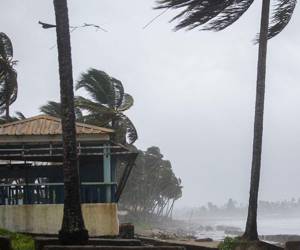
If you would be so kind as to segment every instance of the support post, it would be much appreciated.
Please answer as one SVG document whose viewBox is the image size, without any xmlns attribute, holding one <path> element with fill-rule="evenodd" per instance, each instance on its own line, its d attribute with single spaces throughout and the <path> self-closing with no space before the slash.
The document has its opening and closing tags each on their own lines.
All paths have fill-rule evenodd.
<svg viewBox="0 0 300 250">
<path fill-rule="evenodd" d="M 110 151 L 109 144 L 105 144 L 104 146 L 103 163 L 103 169 L 104 183 L 106 184 L 110 184 L 111 182 L 111 156 Z M 105 186 L 106 190 L 106 201 L 107 203 L 111 203 L 112 201 L 111 189 L 111 185 L 107 185 Z"/>
</svg>

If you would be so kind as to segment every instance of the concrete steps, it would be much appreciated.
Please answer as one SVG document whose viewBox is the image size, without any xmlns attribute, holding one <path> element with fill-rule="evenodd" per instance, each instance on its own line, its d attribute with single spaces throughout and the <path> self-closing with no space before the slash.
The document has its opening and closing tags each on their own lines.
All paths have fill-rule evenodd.
<svg viewBox="0 0 300 250">
<path fill-rule="evenodd" d="M 90 238 L 88 244 L 91 246 L 129 246 L 127 247 L 134 246 L 141 246 L 142 244 L 140 240 L 132 239 L 118 239 L 94 238 Z M 36 237 L 35 240 L 35 250 L 44 250 L 45 246 L 56 246 L 60 245 L 58 238 L 52 237 L 53 238 L 45 237 Z"/>
<path fill-rule="evenodd" d="M 44 250 L 185 250 L 185 248 L 184 247 L 166 246 L 160 246 L 162 247 L 155 246 L 157 247 L 151 246 L 46 246 L 45 245 Z"/>
</svg>

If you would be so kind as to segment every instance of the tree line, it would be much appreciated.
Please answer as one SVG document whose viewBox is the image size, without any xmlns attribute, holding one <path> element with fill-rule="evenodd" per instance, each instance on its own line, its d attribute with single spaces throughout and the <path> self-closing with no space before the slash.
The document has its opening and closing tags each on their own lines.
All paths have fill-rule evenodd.
<svg viewBox="0 0 300 250">
<path fill-rule="evenodd" d="M 137 159 L 121 198 L 119 206 L 121 210 L 124 209 L 128 211 L 130 216 L 136 220 L 144 220 L 152 217 L 172 217 L 173 210 L 175 201 L 179 199 L 182 195 L 182 190 L 181 179 L 176 177 L 172 169 L 171 161 L 164 159 L 159 148 L 153 146 L 144 151 L 139 150 Z M 124 168 L 123 164 L 120 168 Z"/>
<path fill-rule="evenodd" d="M 178 215 L 182 216 L 183 215 L 204 218 L 221 218 L 225 217 L 233 218 L 235 217 L 240 218 L 244 218 L 247 213 L 247 206 L 236 201 L 230 198 L 225 204 L 219 205 L 209 202 L 205 205 L 195 208 L 179 211 Z M 258 209 L 260 217 L 279 217 L 277 216 L 286 217 L 299 217 L 300 202 L 300 198 L 297 199 L 293 198 L 289 200 L 277 201 L 268 201 L 262 200 L 258 201 Z"/>
</svg>

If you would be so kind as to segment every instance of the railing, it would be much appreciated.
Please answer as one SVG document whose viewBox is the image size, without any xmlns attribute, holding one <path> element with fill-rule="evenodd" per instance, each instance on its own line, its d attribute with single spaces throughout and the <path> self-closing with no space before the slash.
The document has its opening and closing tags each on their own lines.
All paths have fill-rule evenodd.
<svg viewBox="0 0 300 250">
<path fill-rule="evenodd" d="M 49 144 L 49 146 L 35 146 L 37 147 L 29 146 L 19 146 L 8 148 L 0 148 L 0 157 L 44 157 L 48 156 L 57 157 L 63 157 L 63 149 L 62 145 L 55 145 Z M 104 155 L 104 149 L 111 149 L 110 155 L 125 155 L 133 153 L 122 146 L 114 146 L 110 145 L 100 146 L 90 146 L 82 145 L 79 143 L 77 147 L 77 152 L 79 156 L 95 156 Z"/>
<path fill-rule="evenodd" d="M 12 205 L 35 204 L 63 204 L 64 200 L 64 183 L 51 183 L 39 184 L 33 183 L 31 184 L 0 184 L 0 205 Z M 87 183 L 81 183 L 81 199 L 82 203 L 107 203 L 114 202 L 115 198 L 114 195 L 116 191 L 117 183 L 86 182 Z M 111 197 L 108 197 L 107 193 L 111 194 Z M 111 192 L 106 192 L 109 190 Z"/>
</svg>

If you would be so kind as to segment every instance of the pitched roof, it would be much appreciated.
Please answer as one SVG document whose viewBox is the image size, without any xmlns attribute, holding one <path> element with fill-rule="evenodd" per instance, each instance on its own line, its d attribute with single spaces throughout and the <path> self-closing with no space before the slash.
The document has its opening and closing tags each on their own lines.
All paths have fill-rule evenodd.
<svg viewBox="0 0 300 250">
<path fill-rule="evenodd" d="M 0 136 L 4 136 L 25 135 L 61 135 L 62 133 L 61 123 L 61 119 L 54 117 L 46 115 L 37 116 L 22 120 L 1 125 L 0 126 Z M 82 123 L 76 123 L 76 128 L 77 134 L 107 134 L 112 133 L 115 131 L 107 128 L 99 127 Z"/>
</svg>

